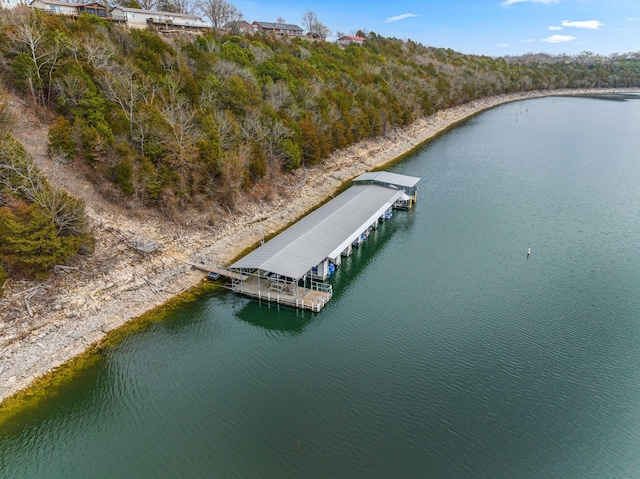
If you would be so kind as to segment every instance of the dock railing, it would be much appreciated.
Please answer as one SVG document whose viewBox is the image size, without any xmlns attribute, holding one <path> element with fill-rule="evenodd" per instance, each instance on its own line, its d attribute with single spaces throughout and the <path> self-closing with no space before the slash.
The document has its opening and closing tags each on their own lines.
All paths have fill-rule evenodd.
<svg viewBox="0 0 640 479">
<path fill-rule="evenodd" d="M 332 296 L 332 285 L 327 283 L 319 282 L 315 282 L 311 284 L 311 289 L 322 292 L 327 293 Z"/>
</svg>

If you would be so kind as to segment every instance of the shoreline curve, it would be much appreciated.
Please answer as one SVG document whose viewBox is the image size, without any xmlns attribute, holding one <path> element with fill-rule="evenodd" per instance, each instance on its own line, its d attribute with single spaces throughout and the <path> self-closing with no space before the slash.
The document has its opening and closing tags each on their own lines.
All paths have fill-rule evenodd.
<svg viewBox="0 0 640 479">
<path fill-rule="evenodd" d="M 48 162 L 44 148 L 30 152 L 39 166 L 52 181 L 85 200 L 89 217 L 96 235 L 96 257 L 90 267 L 61 271 L 54 302 L 46 298 L 30 307 L 33 316 L 19 325 L 0 324 L 0 414 L 6 404 L 6 400 L 26 390 L 38 379 L 55 373 L 56 369 L 95 348 L 113 331 L 176 298 L 181 294 L 194 288 L 204 279 L 204 273 L 192 270 L 187 262 L 202 258 L 208 263 L 227 264 L 242 253 L 258 244 L 261 236 L 278 232 L 328 199 L 349 180 L 366 171 L 392 163 L 461 122 L 481 112 L 509 102 L 551 96 L 575 96 L 610 93 L 639 93 L 639 88 L 629 89 L 592 89 L 539 91 L 508 94 L 485 98 L 440 111 L 380 138 L 365 140 L 333 154 L 319 166 L 297 170 L 279 196 L 270 202 L 241 204 L 237 215 L 230 212 L 218 229 L 177 226 L 159 217 L 128 217 L 129 212 L 103 207 L 89 196 L 87 183 L 70 184 L 55 171 L 61 167 Z M 132 251 L 128 242 L 140 237 L 157 241 L 162 247 L 156 255 L 143 257 Z M 27 294 L 13 284 L 6 294 L 6 304 L 23 305 Z M 22 137 L 15 135 L 26 145 Z M 74 175 L 69 171 L 67 179 Z"/>
</svg>

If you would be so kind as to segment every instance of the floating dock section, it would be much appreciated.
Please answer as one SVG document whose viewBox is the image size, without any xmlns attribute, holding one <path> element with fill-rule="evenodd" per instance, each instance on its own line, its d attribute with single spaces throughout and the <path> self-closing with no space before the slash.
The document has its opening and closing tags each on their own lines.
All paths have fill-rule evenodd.
<svg viewBox="0 0 640 479">
<path fill-rule="evenodd" d="M 362 175 L 355 179 L 353 186 L 332 200 L 311 213 L 272 239 L 230 266 L 224 275 L 231 278 L 230 288 L 237 293 L 280 304 L 319 312 L 332 297 L 332 285 L 324 282 L 340 264 L 342 257 L 350 255 L 353 247 L 359 246 L 379 223 L 390 218 L 394 209 L 409 209 L 416 203 L 418 178 L 386 172 L 375 172 Z"/>
</svg>

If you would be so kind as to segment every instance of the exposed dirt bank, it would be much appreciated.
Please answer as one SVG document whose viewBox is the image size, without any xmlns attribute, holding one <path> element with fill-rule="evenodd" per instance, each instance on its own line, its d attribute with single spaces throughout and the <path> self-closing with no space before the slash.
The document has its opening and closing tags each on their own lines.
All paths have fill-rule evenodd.
<svg viewBox="0 0 640 479">
<path fill-rule="evenodd" d="M 260 240 L 262 230 L 266 236 L 279 230 L 334 194 L 342 184 L 361 173 L 386 164 L 469 116 L 502 103 L 541 96 L 585 94 L 591 91 L 567 90 L 522 93 L 488 98 L 439 112 L 381 139 L 364 141 L 334 155 L 318 167 L 299 171 L 289 178 L 272 203 L 242 203 L 236 215 L 221 213 L 213 228 L 200 226 L 207 223 L 194 220 L 190 226 L 179 226 L 149 211 L 142 212 L 108 203 L 72 168 L 53 163 L 46 155 L 47 126 L 37 123 L 17 101 L 13 103 L 19 120 L 15 132 L 53 184 L 85 200 L 96 239 L 96 251 L 87 261 L 59 269 L 48 281 L 39 283 L 7 283 L 5 297 L 0 300 L 0 402 L 28 386 L 32 381 L 82 353 L 105 337 L 108 332 L 162 304 L 201 281 L 204 273 L 192 270 L 187 261 L 203 261 L 209 264 L 225 264 Z M 160 247 L 153 254 L 144 254 L 132 247 L 136 240 L 156 242 Z"/>
</svg>

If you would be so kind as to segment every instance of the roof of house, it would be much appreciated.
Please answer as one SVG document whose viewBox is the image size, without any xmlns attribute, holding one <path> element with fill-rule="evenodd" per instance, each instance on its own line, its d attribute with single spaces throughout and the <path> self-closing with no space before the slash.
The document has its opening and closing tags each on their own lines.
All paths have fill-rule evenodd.
<svg viewBox="0 0 640 479">
<path fill-rule="evenodd" d="M 241 20 L 239 21 L 235 21 L 226 23 L 223 28 L 228 31 L 234 31 L 252 33 L 255 31 L 255 27 L 249 23 L 245 20 Z"/>
<path fill-rule="evenodd" d="M 296 279 L 302 278 L 311 268 L 319 264 L 327 258 L 334 258 L 341 254 L 357 237 L 403 195 L 403 191 L 377 185 L 368 184 L 353 186 L 332 200 L 311 213 L 275 237 L 230 266 L 230 269 L 257 269 L 274 273 Z"/>
<path fill-rule="evenodd" d="M 80 5 L 78 4 L 72 3 L 64 1 L 56 0 L 33 0 L 28 4 L 31 5 L 37 2 L 49 5 L 54 5 L 65 6 L 71 8 L 76 8 Z"/>
<path fill-rule="evenodd" d="M 361 41 L 367 40 L 366 39 L 366 38 L 358 36 L 342 36 L 339 40 Z"/>
<path fill-rule="evenodd" d="M 292 24 L 278 23 L 270 22 L 254 21 L 253 23 L 265 29 L 270 30 L 278 30 L 299 31 L 303 31 L 302 27 L 297 26 L 299 25 Z"/>
<path fill-rule="evenodd" d="M 251 26 L 251 24 L 245 20 L 238 20 L 234 22 L 228 22 L 225 24 L 225 28 L 226 27 L 233 25 L 247 25 Z"/>
</svg>

